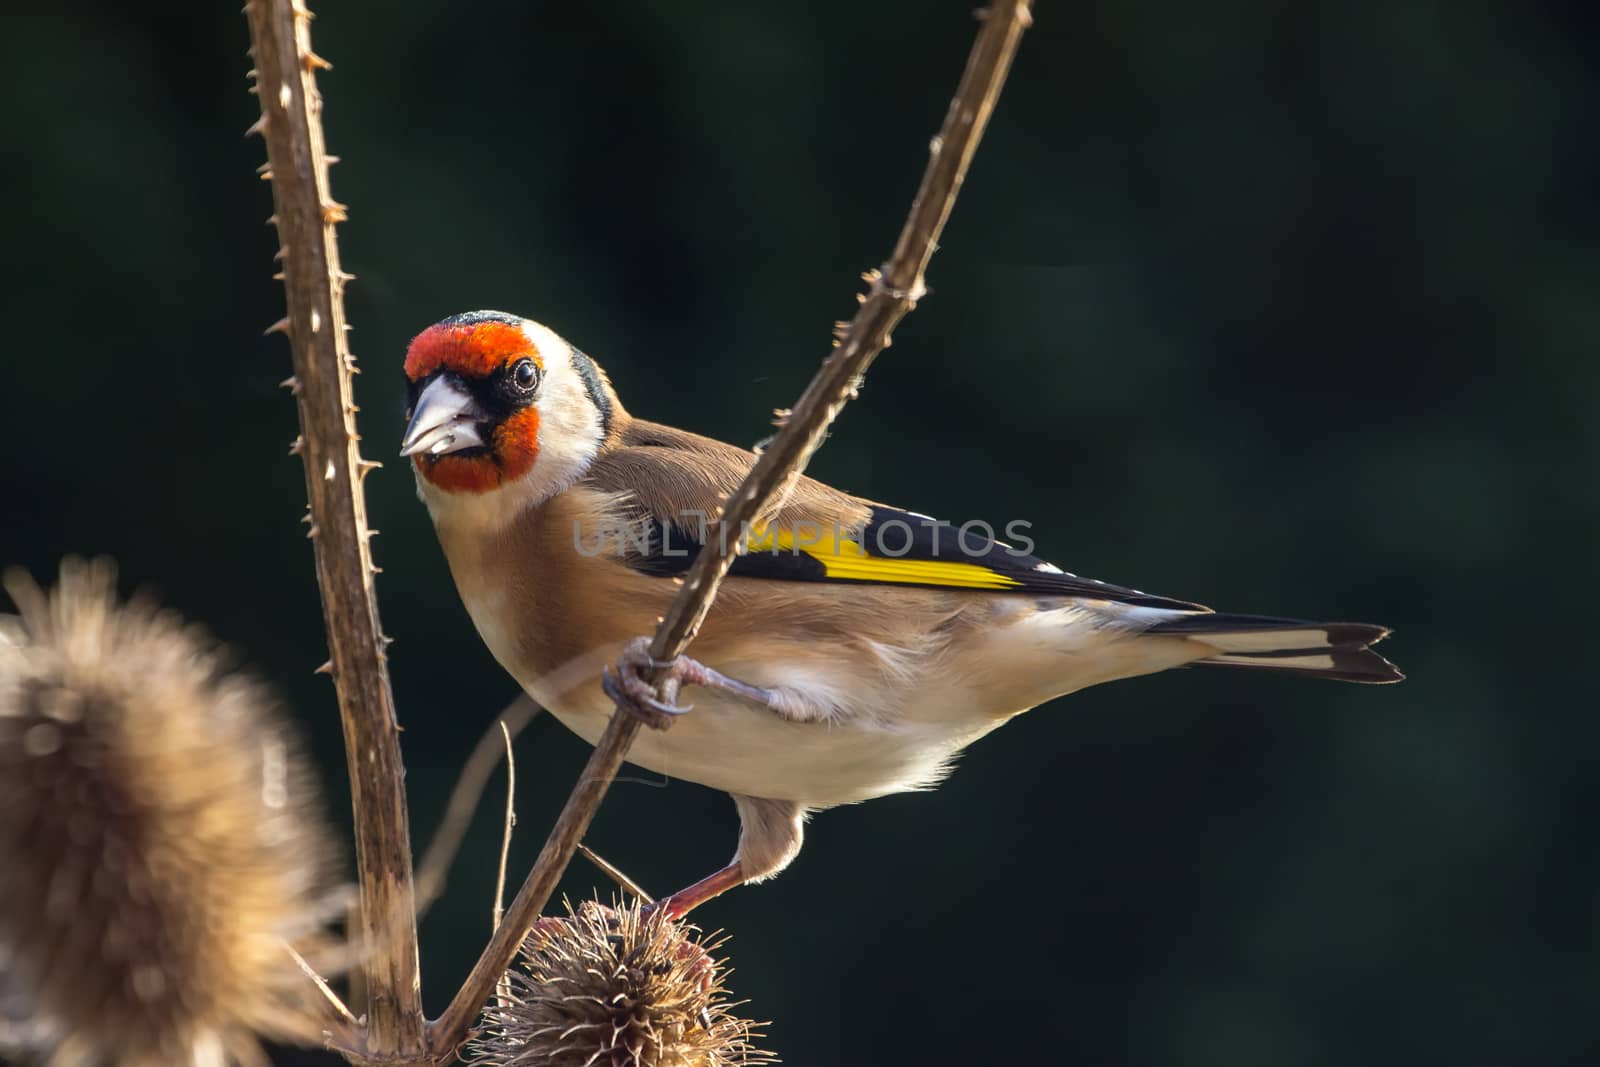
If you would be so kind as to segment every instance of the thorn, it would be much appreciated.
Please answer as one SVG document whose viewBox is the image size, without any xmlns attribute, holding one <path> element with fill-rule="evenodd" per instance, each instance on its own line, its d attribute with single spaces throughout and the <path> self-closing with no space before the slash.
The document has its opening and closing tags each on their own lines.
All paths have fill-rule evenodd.
<svg viewBox="0 0 1600 1067">
<path fill-rule="evenodd" d="M 271 181 L 273 177 L 273 173 L 270 168 L 270 165 L 265 165 L 261 168 L 258 168 L 258 173 L 261 180 L 266 181 Z"/>
<path fill-rule="evenodd" d="M 876 285 L 881 278 L 881 272 L 877 267 L 863 272 L 860 277 L 863 282 L 869 285 Z"/>
<path fill-rule="evenodd" d="M 311 509 L 309 503 L 307 506 L 306 513 L 302 516 L 300 520 L 302 523 L 309 524 L 312 522 Z"/>
<path fill-rule="evenodd" d="M 287 82 L 280 86 L 278 97 L 278 101 L 280 109 L 287 111 L 293 99 L 292 90 Z"/>
<path fill-rule="evenodd" d="M 321 319 L 320 313 L 314 308 L 310 312 L 309 319 L 309 323 L 312 334 L 316 334 L 320 331 Z"/>
<path fill-rule="evenodd" d="M 324 473 L 324 480 L 330 482 L 334 480 L 336 476 L 336 467 L 331 457 L 326 463 Z"/>
<path fill-rule="evenodd" d="M 314 675 L 321 674 L 326 674 L 331 676 L 333 673 L 333 664 L 331 659 L 318 666 L 314 671 Z"/>
<path fill-rule="evenodd" d="M 257 68 L 251 67 L 245 74 L 246 80 L 259 78 L 259 72 Z"/>
<path fill-rule="evenodd" d="M 244 137 L 256 136 L 263 135 L 266 128 L 268 119 L 266 114 L 262 113 L 258 119 L 248 127 L 244 134 Z"/>
<path fill-rule="evenodd" d="M 383 467 L 382 462 L 364 459 L 359 459 L 357 463 L 357 468 L 358 476 L 362 479 L 373 470 Z"/>
<path fill-rule="evenodd" d="M 772 424 L 776 427 L 781 428 L 787 425 L 789 419 L 792 414 L 792 409 L 788 408 L 775 408 L 773 411 L 773 416 Z"/>
<path fill-rule="evenodd" d="M 285 281 L 285 276 L 284 272 L 280 271 L 272 275 L 273 280 L 281 281 Z"/>
<path fill-rule="evenodd" d="M 287 316 L 275 322 L 268 327 L 263 332 L 263 336 L 267 336 L 273 333 L 280 333 L 289 334 L 290 320 Z"/>
<path fill-rule="evenodd" d="M 304 440 L 303 436 L 297 436 L 291 444 L 289 448 L 289 456 L 298 455 L 302 453 L 304 449 Z"/>
<path fill-rule="evenodd" d="M 273 262 L 282 262 L 286 256 L 288 252 L 287 246 L 281 246 L 275 253 L 273 257 Z"/>
<path fill-rule="evenodd" d="M 368 540 L 379 535 L 381 531 L 374 528 L 368 528 L 365 534 L 366 539 Z"/>
<path fill-rule="evenodd" d="M 310 72 L 317 70 L 333 70 L 333 65 L 321 56 L 308 50 L 301 57 L 302 64 L 305 71 Z"/>
<path fill-rule="evenodd" d="M 379 634 L 379 643 L 382 648 L 386 649 L 394 643 L 394 638 L 386 634 Z"/>
<path fill-rule="evenodd" d="M 843 340 L 848 333 L 851 326 L 851 322 L 847 320 L 838 320 L 833 325 L 832 332 L 834 337 L 839 340 Z"/>
<path fill-rule="evenodd" d="M 328 225 L 346 221 L 348 217 L 348 206 L 329 199 L 321 204 L 323 222 Z"/>
<path fill-rule="evenodd" d="M 338 270 L 335 275 L 341 283 L 345 283 L 356 280 L 357 276 L 352 273 L 349 273 L 342 270 Z M 342 209 L 344 205 L 337 205 Z"/>
<path fill-rule="evenodd" d="M 314 539 L 318 537 L 320 533 L 320 528 L 318 524 L 312 523 L 309 527 L 306 537 L 309 539 Z"/>
<path fill-rule="evenodd" d="M 301 391 L 301 386 L 297 376 L 291 375 L 279 383 L 279 387 L 288 389 L 292 395 L 298 396 Z"/>
<path fill-rule="evenodd" d="M 371 563 L 370 567 L 370 571 L 374 576 L 383 573 L 383 567 Z"/>
<path fill-rule="evenodd" d="M 326 166 L 332 166 L 342 162 L 342 157 L 337 155 L 325 154 L 324 159 Z"/>
<path fill-rule="evenodd" d="M 274 226 L 278 223 L 278 217 L 274 212 L 266 218 L 265 225 Z"/>
<path fill-rule="evenodd" d="M 856 293 L 855 297 L 858 304 L 864 304 L 867 299 L 867 294 L 861 293 Z"/>
</svg>

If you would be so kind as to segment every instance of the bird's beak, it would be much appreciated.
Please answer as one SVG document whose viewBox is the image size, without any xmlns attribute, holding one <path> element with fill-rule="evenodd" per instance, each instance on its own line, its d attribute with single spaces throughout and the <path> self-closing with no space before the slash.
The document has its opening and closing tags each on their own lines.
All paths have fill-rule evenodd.
<svg viewBox="0 0 1600 1067">
<path fill-rule="evenodd" d="M 402 441 L 400 455 L 409 456 L 419 453 L 437 456 L 487 444 L 478 427 L 489 417 L 468 392 L 450 377 L 439 377 L 427 386 L 419 397 Z"/>
</svg>

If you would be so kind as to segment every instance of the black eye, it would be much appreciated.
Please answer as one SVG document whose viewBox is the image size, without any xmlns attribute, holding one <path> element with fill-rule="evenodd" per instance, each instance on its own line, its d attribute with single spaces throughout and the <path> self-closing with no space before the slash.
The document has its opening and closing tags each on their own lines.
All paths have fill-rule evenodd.
<svg viewBox="0 0 1600 1067">
<path fill-rule="evenodd" d="M 530 392 L 538 385 L 539 373 L 537 365 L 530 359 L 521 359 L 512 367 L 511 374 L 512 380 L 516 387 L 523 392 Z"/>
</svg>

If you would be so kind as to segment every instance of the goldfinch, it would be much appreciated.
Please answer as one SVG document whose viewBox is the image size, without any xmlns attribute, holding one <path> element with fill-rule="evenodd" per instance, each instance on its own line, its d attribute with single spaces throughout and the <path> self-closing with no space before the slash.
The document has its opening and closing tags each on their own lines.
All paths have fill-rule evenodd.
<svg viewBox="0 0 1600 1067">
<path fill-rule="evenodd" d="M 963 748 L 1024 710 L 1087 686 L 1186 665 L 1227 666 L 1369 683 L 1397 682 L 1403 675 L 1368 647 L 1389 634 L 1382 626 L 1217 613 L 1197 604 L 1078 577 L 1000 541 L 974 523 L 959 528 L 801 478 L 764 526 L 748 530 L 749 550 L 736 560 L 688 659 L 677 660 L 660 692 L 642 682 L 648 640 L 719 510 L 755 460 L 750 451 L 629 415 L 598 364 L 545 326 L 504 312 L 476 311 L 445 319 L 416 336 L 405 355 L 409 407 L 403 445 L 465 607 L 493 656 L 531 696 L 592 745 L 604 730 L 617 694 L 663 729 L 641 731 L 628 758 L 639 766 L 731 793 L 742 824 L 731 864 L 667 900 L 674 916 L 733 886 L 771 877 L 795 859 L 808 812 L 936 784 Z M 670 701 L 682 684 L 702 687 L 688 715 Z"/>
</svg>

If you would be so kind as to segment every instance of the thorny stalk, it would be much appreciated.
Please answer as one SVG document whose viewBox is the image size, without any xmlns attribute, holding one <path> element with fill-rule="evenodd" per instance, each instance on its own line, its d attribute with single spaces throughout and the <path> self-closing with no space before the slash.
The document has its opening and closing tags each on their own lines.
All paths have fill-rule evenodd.
<svg viewBox="0 0 1600 1067">
<path fill-rule="evenodd" d="M 286 318 L 268 329 L 289 334 L 294 374 L 285 383 L 296 397 L 302 433 L 291 448 L 304 462 L 309 506 L 307 514 L 331 655 L 322 669 L 334 677 L 343 728 L 354 813 L 361 910 L 360 958 L 367 993 L 362 1048 L 341 1050 L 359 1059 L 387 1062 L 421 1060 L 425 1052 L 409 828 L 397 724 L 375 594 L 362 480 L 378 464 L 360 457 L 352 383 L 354 362 L 347 345 L 342 290 L 350 277 L 340 269 L 335 231 L 346 210 L 331 197 L 315 71 L 330 66 L 310 48 L 310 13 L 300 0 L 250 0 L 247 8 L 261 118 L 250 130 L 264 136 L 269 161 L 262 174 L 271 180 L 287 308 Z"/>
<path fill-rule="evenodd" d="M 1006 77 L 1021 36 L 1031 20 L 1028 0 L 995 0 L 980 16 L 982 24 L 939 134 L 930 145 L 930 159 L 909 214 L 888 263 L 865 277 L 869 286 L 856 315 L 743 483 L 726 501 L 720 519 L 722 529 L 743 531 L 796 480 L 877 354 L 890 343 L 892 330 L 925 292 L 924 274 Z M 429 1025 L 428 1044 L 435 1056 L 448 1055 L 463 1039 L 564 872 L 639 729 L 640 720 L 618 706 L 505 919 L 444 1014 Z M 712 531 L 652 640 L 651 656 L 666 661 L 684 652 L 704 621 L 721 582 L 741 547 L 740 538 L 718 536 Z"/>
</svg>

